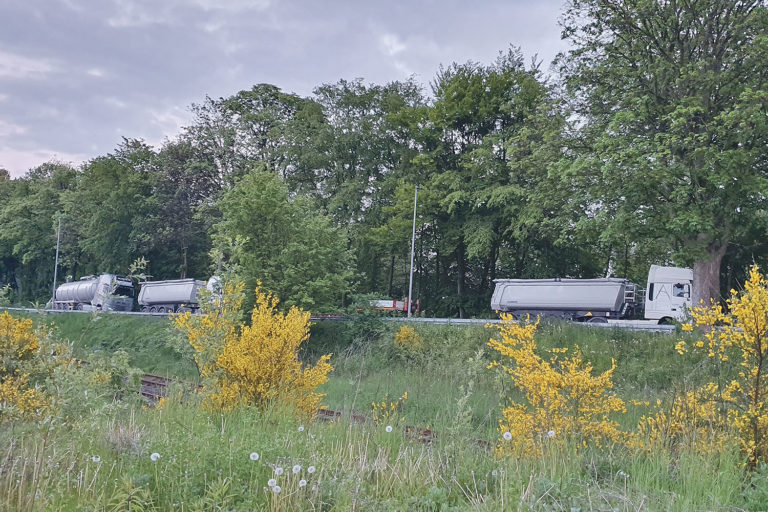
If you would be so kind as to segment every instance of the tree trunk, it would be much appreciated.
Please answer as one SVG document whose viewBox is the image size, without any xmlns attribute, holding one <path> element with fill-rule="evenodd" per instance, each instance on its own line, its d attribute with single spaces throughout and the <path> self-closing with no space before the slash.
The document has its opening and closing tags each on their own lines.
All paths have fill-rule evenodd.
<svg viewBox="0 0 768 512">
<path fill-rule="evenodd" d="M 456 251 L 457 265 L 457 294 L 459 310 L 459 318 L 464 318 L 464 301 L 465 285 L 466 265 L 465 254 L 466 252 L 463 237 L 460 241 Z"/>
<path fill-rule="evenodd" d="M 701 301 L 705 305 L 709 304 L 711 299 L 717 302 L 721 299 L 720 290 L 720 272 L 721 264 L 727 248 L 728 243 L 718 242 L 713 242 L 707 246 L 705 256 L 701 259 L 695 261 L 693 271 L 692 302 L 693 306 L 700 305 Z"/>
<path fill-rule="evenodd" d="M 388 276 L 388 280 L 387 297 L 392 298 L 393 281 L 394 277 L 395 256 L 392 252 L 390 259 L 389 272 Z"/>
</svg>

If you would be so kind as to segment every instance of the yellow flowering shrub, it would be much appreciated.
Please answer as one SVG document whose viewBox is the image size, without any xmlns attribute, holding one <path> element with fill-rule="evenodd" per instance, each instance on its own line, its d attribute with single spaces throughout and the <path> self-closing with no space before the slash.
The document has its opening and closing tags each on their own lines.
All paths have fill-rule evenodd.
<svg viewBox="0 0 768 512">
<path fill-rule="evenodd" d="M 684 451 L 708 455 L 713 455 L 721 452 L 730 444 L 732 437 L 727 426 L 727 420 L 719 404 L 719 389 L 715 384 L 711 383 L 704 387 L 675 396 L 670 405 L 666 407 L 661 407 L 661 401 L 657 401 L 655 414 L 648 416 L 643 416 L 638 425 L 637 435 L 634 439 L 635 448 L 650 451 L 664 449 L 677 453 Z"/>
<path fill-rule="evenodd" d="M 40 346 L 37 335 L 34 330 L 32 320 L 12 317 L 9 313 L 5 312 L 0 315 L 0 423 L 16 419 L 31 419 L 40 416 L 50 404 L 48 399 L 43 392 L 29 384 L 29 375 L 25 370 L 29 367 L 35 365 L 33 359 L 37 356 Z"/>
<path fill-rule="evenodd" d="M 228 341 L 239 334 L 239 328 L 243 298 L 244 283 L 224 282 L 221 295 L 214 297 L 202 297 L 201 302 L 201 309 L 203 314 L 197 315 L 187 312 L 173 316 L 173 326 L 184 335 L 189 345 L 193 349 L 192 356 L 201 377 L 208 377 L 214 374 L 216 367 L 216 359 Z"/>
<path fill-rule="evenodd" d="M 303 414 L 314 415 L 324 395 L 316 392 L 316 388 L 327 381 L 327 375 L 332 369 L 329 355 L 322 356 L 315 366 L 302 365 L 298 357 L 299 347 L 309 336 L 309 313 L 292 306 L 286 314 L 277 311 L 278 299 L 270 293 L 256 289 L 256 304 L 252 312 L 250 325 L 238 325 L 231 309 L 239 307 L 241 299 L 233 300 L 225 297 L 231 293 L 240 295 L 241 286 L 225 288 L 221 313 L 207 312 L 195 318 L 188 313 L 175 317 L 174 326 L 185 334 L 195 352 L 195 359 L 202 376 L 207 377 L 213 388 L 207 397 L 206 404 L 213 407 L 228 410 L 240 404 L 256 405 L 262 407 L 276 400 L 291 405 Z"/>
<path fill-rule="evenodd" d="M 739 435 L 742 449 L 751 467 L 768 460 L 768 356 L 768 284 L 756 265 L 751 267 L 748 278 L 741 293 L 731 289 L 731 297 L 727 300 L 728 312 L 718 304 L 694 307 L 691 311 L 693 322 L 683 328 L 690 330 L 697 326 L 703 338 L 694 343 L 690 350 L 703 353 L 723 366 L 735 366 L 737 377 L 719 393 L 719 401 L 727 408 L 729 422 Z M 675 348 L 683 355 L 689 350 L 687 343 L 681 340 Z"/>
<path fill-rule="evenodd" d="M 389 399 L 389 394 L 385 395 L 381 402 L 371 402 L 373 421 L 377 424 L 382 424 L 395 425 L 399 423 L 405 423 L 405 418 L 402 411 L 409 394 L 406 392 L 398 399 L 393 401 Z"/>
<path fill-rule="evenodd" d="M 422 349 L 423 345 L 423 340 L 415 330 L 415 328 L 405 325 L 394 335 L 394 342 L 396 347 L 403 350 L 416 352 Z"/>
<path fill-rule="evenodd" d="M 513 402 L 502 410 L 503 417 L 500 421 L 501 438 L 498 447 L 498 454 L 534 457 L 541 454 L 544 443 L 558 443 L 572 438 L 584 445 L 591 444 L 599 446 L 606 442 L 622 441 L 624 437 L 616 422 L 608 418 L 611 413 L 626 412 L 625 402 L 610 392 L 613 386 L 611 378 L 616 365 L 598 376 L 592 375 L 593 365 L 584 361 L 578 346 L 570 357 L 566 356 L 567 348 L 549 349 L 547 360 L 537 354 L 535 336 L 539 322 L 515 322 L 511 315 L 501 314 L 501 323 L 497 325 L 501 339 L 491 339 L 488 344 L 502 356 L 505 362 L 494 361 L 488 368 L 499 367 L 510 376 L 513 384 L 525 398 L 522 403 Z"/>
</svg>

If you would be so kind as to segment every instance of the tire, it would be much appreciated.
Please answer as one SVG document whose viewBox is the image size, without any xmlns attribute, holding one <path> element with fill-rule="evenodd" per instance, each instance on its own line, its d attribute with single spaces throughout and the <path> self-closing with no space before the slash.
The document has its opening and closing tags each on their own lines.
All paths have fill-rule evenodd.
<svg viewBox="0 0 768 512">
<path fill-rule="evenodd" d="M 151 313 L 153 313 L 157 312 L 157 308 L 153 306 L 149 307 L 148 311 Z"/>
<path fill-rule="evenodd" d="M 587 323 L 598 324 L 607 324 L 608 322 L 607 318 L 603 317 L 591 317 L 587 322 Z"/>
</svg>

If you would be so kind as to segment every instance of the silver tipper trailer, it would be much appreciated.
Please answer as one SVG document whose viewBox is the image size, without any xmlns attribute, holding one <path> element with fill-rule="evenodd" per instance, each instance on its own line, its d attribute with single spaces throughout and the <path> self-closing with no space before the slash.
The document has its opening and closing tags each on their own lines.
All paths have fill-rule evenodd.
<svg viewBox="0 0 768 512">
<path fill-rule="evenodd" d="M 153 312 L 164 313 L 182 311 L 196 311 L 199 307 L 199 290 L 206 288 L 206 282 L 193 279 L 180 279 L 178 280 L 149 281 L 142 284 L 138 299 L 139 306 L 142 312 Z"/>
<path fill-rule="evenodd" d="M 693 274 L 692 269 L 651 265 L 648 276 L 646 293 L 642 293 L 637 285 L 621 278 L 583 279 L 505 279 L 495 280 L 496 287 L 491 302 L 491 308 L 496 311 L 511 313 L 518 317 L 523 315 L 557 317 L 573 320 L 625 325 L 630 322 L 665 323 L 683 320 L 691 306 L 691 291 L 693 284 Z"/>
<path fill-rule="evenodd" d="M 132 280 L 127 277 L 123 277 L 112 274 L 102 274 L 98 276 L 84 276 L 80 280 L 64 283 L 57 287 L 52 303 L 53 310 L 74 310 L 97 311 L 101 310 L 130 311 L 133 306 L 133 299 L 134 289 Z"/>
<path fill-rule="evenodd" d="M 639 305 L 637 294 L 637 286 L 625 279 L 617 278 L 602 278 L 600 279 L 505 279 L 495 280 L 496 287 L 491 301 L 491 308 L 496 311 L 511 313 L 518 317 L 523 315 L 557 317 L 580 321 L 628 318 L 634 315 Z"/>
</svg>

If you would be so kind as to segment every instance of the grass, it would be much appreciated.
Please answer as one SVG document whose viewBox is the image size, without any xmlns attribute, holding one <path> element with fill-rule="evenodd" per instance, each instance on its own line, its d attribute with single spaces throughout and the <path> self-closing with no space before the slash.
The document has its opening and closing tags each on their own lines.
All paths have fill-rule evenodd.
<svg viewBox="0 0 768 512">
<path fill-rule="evenodd" d="M 539 460 L 496 458 L 491 448 L 496 443 L 498 419 L 507 396 L 515 396 L 507 379 L 485 368 L 494 356 L 485 344 L 495 330 L 480 326 L 452 327 L 414 324 L 415 330 L 424 341 L 423 351 L 410 353 L 396 349 L 392 341 L 398 326 L 367 318 L 348 323 L 317 322 L 302 357 L 311 362 L 321 353 L 333 352 L 334 373 L 323 388 L 329 408 L 372 416 L 371 402 L 396 399 L 408 391 L 408 398 L 389 422 L 303 423 L 284 410 L 243 408 L 226 415 L 203 412 L 192 403 L 169 399 L 162 409 L 145 408 L 135 396 L 91 405 L 88 414 L 41 425 L 13 425 L 0 431 L 0 487 L 0 510 L 621 510 L 768 510 L 768 493 L 760 491 L 768 478 L 768 469 L 749 475 L 743 471 L 737 450 L 726 450 L 715 456 L 668 452 L 638 453 L 619 446 L 583 449 L 576 440 L 551 445 Z M 599 373 L 616 361 L 615 391 L 625 399 L 663 400 L 687 383 L 701 383 L 714 377 L 697 359 L 677 357 L 673 344 L 682 337 L 617 330 L 599 330 L 559 323 L 542 323 L 537 340 L 541 348 L 578 346 Z M 73 343 L 80 357 L 121 348 L 131 354 L 131 363 L 144 371 L 188 378 L 196 372 L 169 347 L 168 320 L 104 315 L 65 315 L 36 318 Z M 430 444 L 405 431 L 407 425 L 437 432 Z M 645 410 L 633 407 L 620 421 L 631 429 Z M 274 477 L 282 491 L 274 494 L 266 484 Z M 152 452 L 162 455 L 156 462 L 149 459 Z"/>
</svg>

